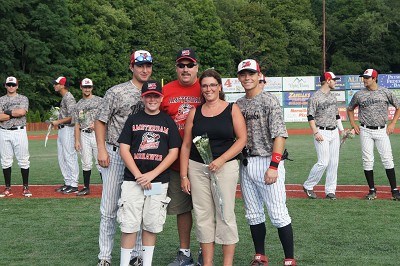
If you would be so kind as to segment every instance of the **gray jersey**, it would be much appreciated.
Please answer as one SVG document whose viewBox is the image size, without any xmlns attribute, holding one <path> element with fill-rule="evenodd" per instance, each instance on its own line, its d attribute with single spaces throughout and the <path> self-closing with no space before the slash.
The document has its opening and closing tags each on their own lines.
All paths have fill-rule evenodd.
<svg viewBox="0 0 400 266">
<path fill-rule="evenodd" d="M 98 115 L 99 111 L 99 108 L 102 102 L 102 98 L 94 95 L 92 97 L 88 99 L 83 99 L 85 98 L 80 99 L 76 105 L 76 106 L 73 119 L 73 123 L 77 122 L 80 124 L 80 128 L 83 129 L 91 127 L 94 123 L 95 120 Z"/>
<path fill-rule="evenodd" d="M 336 116 L 339 115 L 336 97 L 329 91 L 327 94 L 319 90 L 315 92 L 308 102 L 307 115 L 310 115 L 314 117 L 315 122 L 317 126 L 326 127 L 337 127 L 337 120 Z"/>
<path fill-rule="evenodd" d="M 7 95 L 0 97 L 0 112 L 3 112 L 9 110 L 21 109 L 25 109 L 27 112 L 29 107 L 29 102 L 27 97 L 19 94 L 16 95 L 11 97 Z M 9 120 L 0 122 L 0 126 L 7 129 L 13 127 L 23 126 L 26 125 L 26 116 L 21 116 L 23 117 L 18 117 L 12 118 Z"/>
<path fill-rule="evenodd" d="M 238 99 L 237 103 L 246 120 L 247 132 L 247 147 L 250 151 L 250 155 L 267 156 L 272 155 L 273 143 L 273 139 L 277 137 L 283 137 L 287 138 L 288 136 L 283 116 L 283 113 L 277 97 L 268 92 L 263 91 L 252 99 L 248 99 L 245 97 Z"/>
<path fill-rule="evenodd" d="M 365 88 L 355 93 L 348 107 L 349 110 L 352 111 L 358 106 L 359 107 L 358 118 L 361 124 L 368 126 L 381 126 L 385 125 L 388 119 L 388 110 L 389 104 L 394 106 L 397 110 L 399 107 L 399 103 L 397 97 L 389 90 L 385 88 L 378 86 L 377 90 L 369 90 Z"/>
<path fill-rule="evenodd" d="M 62 100 L 60 106 L 59 115 L 58 120 L 63 119 L 68 117 L 72 117 L 74 113 L 76 104 L 76 101 L 73 95 L 68 91 L 62 98 Z M 68 126 L 73 126 L 73 125 L 72 121 Z"/>
<path fill-rule="evenodd" d="M 119 146 L 119 144 L 117 141 L 126 121 L 128 116 L 137 112 L 144 109 L 144 105 L 141 99 L 141 89 L 138 88 L 130 81 L 124 83 L 116 85 L 108 90 L 107 91 L 103 99 L 103 101 L 99 111 L 99 114 L 97 119 L 105 123 L 107 127 L 106 138 L 106 142 L 112 145 Z"/>
</svg>

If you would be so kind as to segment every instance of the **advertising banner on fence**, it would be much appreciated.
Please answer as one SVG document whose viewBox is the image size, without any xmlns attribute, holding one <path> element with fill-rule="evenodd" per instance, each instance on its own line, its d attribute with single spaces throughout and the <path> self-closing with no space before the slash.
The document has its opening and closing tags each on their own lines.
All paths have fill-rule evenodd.
<svg viewBox="0 0 400 266">
<path fill-rule="evenodd" d="M 315 80 L 313 76 L 300 76 L 298 77 L 283 77 L 283 91 L 310 91 L 315 89 Z"/>
<path fill-rule="evenodd" d="M 244 92 L 244 88 L 241 85 L 241 84 L 237 78 L 222 78 L 223 91 L 226 93 L 237 92 Z"/>
<path fill-rule="evenodd" d="M 236 102 L 237 100 L 238 99 L 244 96 L 246 94 L 244 93 L 226 93 L 225 96 L 225 100 L 228 102 Z"/>
<path fill-rule="evenodd" d="M 359 90 L 365 87 L 364 86 L 361 76 L 360 78 L 359 75 L 344 75 L 346 76 L 342 76 L 345 83 L 346 89 L 349 90 Z"/>
<path fill-rule="evenodd" d="M 266 83 L 264 87 L 264 90 L 267 91 L 282 91 L 282 77 L 266 77 Z"/>
<path fill-rule="evenodd" d="M 352 98 L 357 91 L 360 91 L 358 90 L 349 90 L 351 91 L 346 91 L 346 104 L 348 105 L 350 102 Z"/>
<path fill-rule="evenodd" d="M 336 76 L 340 78 L 341 79 L 336 81 L 335 90 L 345 90 L 346 88 L 345 79 L 346 81 L 345 76 L 338 76 L 340 75 Z M 317 90 L 321 88 L 320 77 L 318 76 L 319 77 L 315 77 L 315 90 Z"/>
<path fill-rule="evenodd" d="M 292 92 L 283 92 L 283 106 L 286 107 L 307 107 L 309 98 L 313 95 L 314 91 L 309 91 L 305 92 L 299 91 L 294 91 Z"/>
<path fill-rule="evenodd" d="M 285 122 L 307 122 L 307 108 L 284 108 L 284 118 Z"/>
<path fill-rule="evenodd" d="M 383 87 L 388 88 L 400 88 L 400 74 L 381 74 L 379 75 L 378 76 L 378 84 Z"/>
</svg>

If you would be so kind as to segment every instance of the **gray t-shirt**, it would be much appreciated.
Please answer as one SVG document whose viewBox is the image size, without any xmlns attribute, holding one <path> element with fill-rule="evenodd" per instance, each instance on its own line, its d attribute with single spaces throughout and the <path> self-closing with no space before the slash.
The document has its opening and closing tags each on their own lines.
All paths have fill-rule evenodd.
<svg viewBox="0 0 400 266">
<path fill-rule="evenodd" d="M 79 100 L 76 106 L 73 119 L 74 123 L 77 122 L 80 124 L 80 129 L 85 129 L 91 127 L 94 123 L 94 121 L 98 115 L 99 111 L 99 108 L 102 102 L 102 98 L 94 95 L 91 98 L 87 99 L 83 98 Z"/>
<path fill-rule="evenodd" d="M 336 116 L 339 115 L 336 97 L 329 91 L 328 93 L 325 93 L 320 90 L 316 91 L 308 101 L 307 115 L 310 115 L 314 117 L 315 122 L 317 126 L 326 127 L 337 127 L 337 120 Z"/>
<path fill-rule="evenodd" d="M 73 95 L 68 91 L 62 98 L 60 106 L 59 115 L 58 120 L 63 119 L 69 117 L 73 118 L 72 117 L 74 113 L 76 104 L 76 101 Z M 72 121 L 71 122 L 70 124 L 64 124 L 68 126 L 72 126 L 74 125 Z"/>
<path fill-rule="evenodd" d="M 389 105 L 393 106 L 397 109 L 399 109 L 399 103 L 397 97 L 389 89 L 378 86 L 377 90 L 369 90 L 365 88 L 355 93 L 352 99 L 349 104 L 348 109 L 352 112 L 357 106 L 359 107 L 358 118 L 361 124 L 368 126 L 381 126 L 385 125 L 388 119 L 388 109 Z"/>
<path fill-rule="evenodd" d="M 0 112 L 3 112 L 9 110 L 21 109 L 25 109 L 27 112 L 29 107 L 29 102 L 27 97 L 19 94 L 18 94 L 14 96 L 3 95 L 5 96 L 0 97 Z M 14 117 L 7 121 L 4 121 L 0 122 L 0 127 L 8 129 L 12 127 L 15 127 L 22 126 L 26 125 L 26 116 L 21 116 L 23 117 Z"/>
<path fill-rule="evenodd" d="M 118 139 L 126 121 L 129 115 L 137 113 L 139 111 L 144 109 L 144 105 L 141 99 L 141 89 L 138 88 L 130 81 L 114 86 L 107 90 L 102 102 L 97 119 L 105 123 L 107 127 L 106 136 L 106 142 L 112 145 L 119 146 Z"/>
<path fill-rule="evenodd" d="M 283 112 L 278 100 L 277 97 L 268 92 L 263 91 L 251 99 L 244 97 L 238 99 L 237 103 L 246 120 L 247 132 L 247 147 L 250 151 L 250 155 L 267 156 L 272 155 L 273 145 L 273 139 L 277 137 L 282 137 L 287 138 L 288 136 L 283 116 Z"/>
</svg>

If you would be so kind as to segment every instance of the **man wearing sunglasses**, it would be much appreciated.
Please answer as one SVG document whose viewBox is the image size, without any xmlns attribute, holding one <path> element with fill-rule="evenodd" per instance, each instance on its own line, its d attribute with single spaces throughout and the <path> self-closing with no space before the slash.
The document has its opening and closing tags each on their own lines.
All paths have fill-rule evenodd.
<svg viewBox="0 0 400 266">
<path fill-rule="evenodd" d="M 88 78 L 84 78 L 81 82 L 80 87 L 82 94 L 82 99 L 79 100 L 76 106 L 73 118 L 75 125 L 75 150 L 81 154 L 82 169 L 84 181 L 84 186 L 77 194 L 77 196 L 84 196 L 90 194 L 90 183 L 91 171 L 94 157 L 96 160 L 96 166 L 100 173 L 100 168 L 97 162 L 97 147 L 94 130 L 94 120 L 99 110 L 102 98 L 92 94 L 93 88 L 93 81 Z"/>
<path fill-rule="evenodd" d="M 142 86 L 150 77 L 152 73 L 153 58 L 149 52 L 144 50 L 139 50 L 132 53 L 129 68 L 133 74 L 132 79 L 124 83 L 116 85 L 107 90 L 100 107 L 99 114 L 95 123 L 95 132 L 98 151 L 98 162 L 102 169 L 103 186 L 101 204 L 100 208 L 101 214 L 99 237 L 99 244 L 100 252 L 98 256 L 99 261 L 97 265 L 104 266 L 111 265 L 111 257 L 116 227 L 116 219 L 118 207 L 118 203 L 121 193 L 121 187 L 124 177 L 124 171 L 125 165 L 120 155 L 118 139 L 129 115 L 144 109 L 144 105 L 141 99 L 141 92 Z M 133 255 L 135 256 L 131 262 L 131 265 L 141 265 L 141 258 L 136 258 L 140 255 L 136 252 L 142 250 L 141 244 L 142 240 L 137 239 Z"/>
<path fill-rule="evenodd" d="M 22 194 L 26 197 L 32 196 L 32 194 L 29 190 L 28 184 L 30 161 L 29 162 L 28 140 L 26 130 L 26 115 L 29 106 L 29 102 L 27 97 L 17 93 L 18 85 L 18 80 L 14 77 L 8 77 L 4 85 L 8 93 L 0 98 L 0 152 L 1 164 L 5 181 L 5 188 L 4 192 L 0 194 L 0 197 L 8 197 L 13 195 L 11 188 L 11 169 L 13 162 L 14 153 L 21 171 L 23 182 L 23 189 Z"/>
<path fill-rule="evenodd" d="M 163 88 L 163 93 L 164 97 L 160 109 L 168 114 L 174 121 L 177 125 L 181 136 L 183 139 L 184 128 L 187 116 L 191 108 L 197 107 L 201 102 L 201 94 L 200 85 L 197 77 L 198 69 L 198 64 L 195 52 L 190 48 L 184 48 L 177 53 L 176 62 L 176 67 L 177 79 L 167 84 Z M 186 176 L 180 176 L 180 172 L 179 159 L 171 166 L 171 176 L 168 191 L 168 196 L 172 199 L 168 206 L 167 213 L 171 215 L 177 215 L 177 224 L 180 241 L 180 247 L 176 259 L 167 266 L 189 266 L 194 265 L 192 256 L 190 250 L 190 237 L 192 226 L 192 214 L 191 212 L 193 208 L 191 195 L 183 192 L 181 185 L 189 181 Z"/>
</svg>

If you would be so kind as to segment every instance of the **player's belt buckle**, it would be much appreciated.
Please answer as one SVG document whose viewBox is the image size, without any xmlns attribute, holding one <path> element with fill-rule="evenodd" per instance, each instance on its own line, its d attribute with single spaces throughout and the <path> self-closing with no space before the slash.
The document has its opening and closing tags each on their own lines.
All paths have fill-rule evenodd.
<svg viewBox="0 0 400 266">
<path fill-rule="evenodd" d="M 322 130 L 334 130 L 337 128 L 335 127 L 319 127 L 321 126 L 317 127 Z"/>
<path fill-rule="evenodd" d="M 65 125 L 58 125 L 58 129 L 61 129 L 65 127 Z"/>
<path fill-rule="evenodd" d="M 91 133 L 94 131 L 91 129 L 84 129 L 80 131 L 87 133 Z"/>
<path fill-rule="evenodd" d="M 113 146 L 113 150 L 115 153 L 118 149 L 118 146 Z"/>
<path fill-rule="evenodd" d="M 361 124 L 362 127 L 366 127 L 365 128 L 374 130 L 381 129 L 385 128 L 385 126 L 367 126 L 363 124 Z"/>
</svg>

